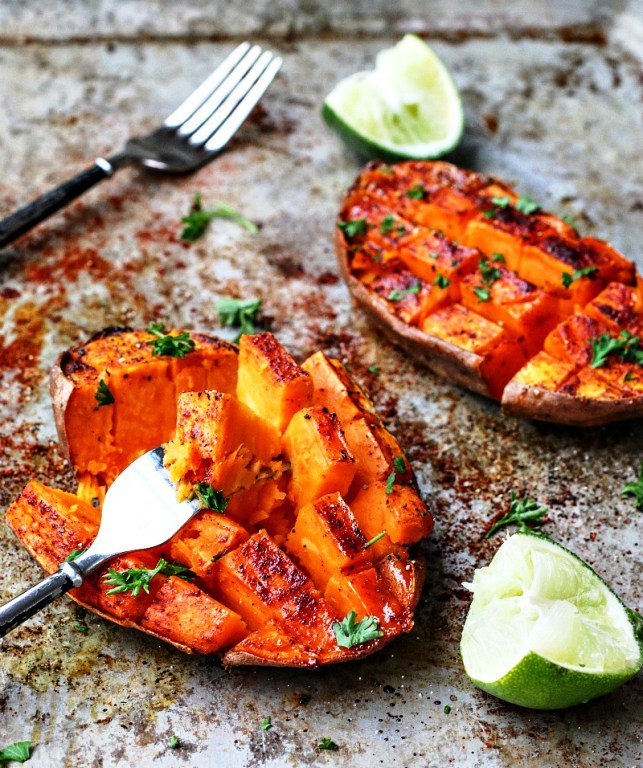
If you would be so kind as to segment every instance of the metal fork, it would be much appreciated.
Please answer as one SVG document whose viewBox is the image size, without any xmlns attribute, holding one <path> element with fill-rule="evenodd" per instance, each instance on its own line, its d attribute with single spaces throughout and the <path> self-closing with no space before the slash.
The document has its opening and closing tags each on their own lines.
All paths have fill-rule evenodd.
<svg viewBox="0 0 643 768">
<path fill-rule="evenodd" d="M 99 182 L 110 177 L 122 167 L 137 163 L 152 169 L 169 173 L 186 173 L 197 169 L 209 161 L 221 151 L 240 127 L 274 78 L 282 64 L 282 58 L 245 41 L 237 47 L 212 73 L 165 121 L 162 126 L 148 135 L 130 139 L 120 153 L 108 158 L 99 157 L 92 166 L 0 221 L 0 248 L 5 246 L 66 205 Z"/>
<path fill-rule="evenodd" d="M 99 531 L 91 546 L 73 561 L 66 561 L 59 565 L 59 570 L 12 600 L 0 607 L 0 638 L 56 599 L 73 588 L 81 586 L 86 576 L 112 557 L 123 553 L 155 547 L 165 542 L 201 509 L 199 500 L 178 502 L 174 486 L 163 464 L 164 450 L 158 447 L 138 458 L 117 477 L 106 493 L 103 505 Z"/>
</svg>

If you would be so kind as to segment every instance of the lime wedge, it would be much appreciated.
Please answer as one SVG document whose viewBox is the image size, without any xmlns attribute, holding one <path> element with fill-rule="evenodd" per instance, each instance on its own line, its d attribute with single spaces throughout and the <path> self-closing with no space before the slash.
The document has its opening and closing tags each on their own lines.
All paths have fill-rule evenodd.
<svg viewBox="0 0 643 768">
<path fill-rule="evenodd" d="M 437 158 L 451 151 L 460 141 L 464 126 L 464 116 L 459 93 L 446 67 L 429 46 L 416 36 L 408 34 L 394 47 L 377 54 L 375 71 L 359 72 L 341 81 L 326 98 L 322 113 L 325 119 L 354 151 L 369 159 L 376 157 L 388 161 Z"/>
<path fill-rule="evenodd" d="M 588 565 L 560 545 L 535 535 L 516 533 L 503 543 L 488 566 L 475 571 L 473 582 L 465 585 L 473 592 L 473 599 L 463 630 L 461 649 L 465 670 L 475 685 L 505 701 L 536 709 L 556 709 L 571 706 L 610 692 L 635 674 L 641 667 L 641 618 L 626 607 Z"/>
</svg>

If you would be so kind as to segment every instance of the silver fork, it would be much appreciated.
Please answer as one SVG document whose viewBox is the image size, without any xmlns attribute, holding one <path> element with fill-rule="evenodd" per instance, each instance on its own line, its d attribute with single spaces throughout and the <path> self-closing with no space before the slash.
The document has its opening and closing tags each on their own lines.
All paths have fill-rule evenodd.
<svg viewBox="0 0 643 768">
<path fill-rule="evenodd" d="M 245 41 L 237 47 L 212 73 L 165 121 L 159 128 L 148 135 L 130 139 L 120 153 L 108 158 L 99 157 L 92 166 L 0 221 L 0 248 L 4 247 L 39 223 L 124 166 L 137 163 L 149 168 L 169 173 L 186 173 L 197 169 L 209 161 L 221 151 L 240 127 L 274 78 L 282 64 L 282 58 Z"/>
<path fill-rule="evenodd" d="M 158 447 L 138 458 L 117 477 L 106 493 L 103 505 L 99 531 L 91 546 L 73 561 L 66 561 L 59 565 L 59 570 L 12 600 L 0 607 L 0 638 L 72 588 L 81 586 L 85 577 L 109 559 L 119 554 L 158 546 L 166 541 L 200 510 L 199 500 L 178 502 L 174 486 L 163 464 L 164 450 Z"/>
</svg>

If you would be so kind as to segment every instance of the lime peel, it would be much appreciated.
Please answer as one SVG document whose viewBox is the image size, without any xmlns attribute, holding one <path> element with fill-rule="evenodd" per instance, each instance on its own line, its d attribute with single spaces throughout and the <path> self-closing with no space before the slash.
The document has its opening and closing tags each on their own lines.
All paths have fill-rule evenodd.
<svg viewBox="0 0 643 768">
<path fill-rule="evenodd" d="M 454 149 L 461 139 L 464 128 L 464 115 L 459 93 L 447 68 L 429 46 L 416 36 L 408 34 L 394 47 L 380 52 L 377 56 L 375 70 L 356 73 L 341 81 L 326 98 L 322 113 L 325 119 L 354 151 L 368 158 L 375 157 L 389 161 L 408 159 L 431 159 L 443 156 Z"/>
<path fill-rule="evenodd" d="M 581 703 L 611 691 L 637 673 L 641 666 L 640 616 L 627 609 L 593 570 L 575 555 L 556 543 L 531 534 L 516 533 L 505 541 L 487 567 L 476 570 L 472 583 L 466 585 L 474 596 L 463 630 L 461 652 L 466 672 L 477 686 L 508 702 L 536 709 L 557 709 Z"/>
</svg>

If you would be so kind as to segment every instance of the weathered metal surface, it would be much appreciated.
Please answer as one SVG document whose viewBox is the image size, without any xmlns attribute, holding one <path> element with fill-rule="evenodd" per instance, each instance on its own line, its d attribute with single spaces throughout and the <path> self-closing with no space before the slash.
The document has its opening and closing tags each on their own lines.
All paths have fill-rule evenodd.
<svg viewBox="0 0 643 768">
<path fill-rule="evenodd" d="M 367 322 L 338 279 L 330 244 L 337 201 L 360 167 L 320 122 L 322 98 L 340 77 L 365 66 L 391 39 L 328 38 L 275 42 L 287 62 L 256 116 L 224 155 L 194 176 L 172 181 L 131 170 L 107 183 L 0 256 L 0 477 L 3 509 L 31 477 L 70 489 L 73 481 L 56 445 L 46 386 L 47 370 L 59 351 L 105 325 L 163 320 L 175 326 L 218 329 L 214 304 L 219 295 L 261 296 L 277 336 L 300 358 L 320 347 L 342 358 L 370 393 L 415 465 L 421 487 L 437 513 L 437 529 L 427 545 L 429 576 L 413 632 L 373 658 L 317 673 L 243 669 L 226 672 L 212 659 L 188 657 L 137 633 L 112 626 L 64 600 L 3 640 L 0 659 L 0 744 L 28 738 L 38 743 L 30 766 L 310 765 L 633 766 L 642 763 L 637 721 L 641 689 L 640 677 L 605 699 L 559 713 L 535 713 L 508 706 L 472 688 L 462 670 L 457 644 L 469 600 L 460 583 L 489 558 L 499 542 L 482 540 L 487 523 L 505 505 L 511 490 L 527 490 L 552 509 L 548 530 L 594 565 L 630 606 L 640 606 L 640 517 L 619 489 L 634 477 L 643 454 L 641 422 L 581 432 L 502 417 L 496 405 L 445 384 L 387 343 Z M 611 4 L 604 15 L 606 44 L 567 42 L 540 32 L 510 40 L 489 22 L 485 35 L 458 43 L 436 40 L 434 46 L 452 68 L 464 98 L 469 125 L 458 162 L 505 177 L 556 212 L 574 215 L 584 232 L 606 237 L 643 267 L 641 258 L 640 67 L 631 4 Z M 0 213 L 6 212 L 157 121 L 232 47 L 225 43 L 148 42 L 0 46 Z M 227 221 L 214 221 L 205 237 L 191 246 L 179 242 L 180 220 L 195 193 L 229 202 L 263 226 L 254 237 Z M 6 599 L 42 575 L 2 522 L 0 599 Z M 514 28 L 524 28 L 536 9 L 548 5 L 552 26 L 561 26 L 561 15 L 586 9 L 592 23 L 600 23 L 599 4 L 541 4 L 515 3 Z M 11 3 L 14 23 L 3 31 L 47 37 L 46 24 Z M 463 3 L 452 25 L 461 29 L 466 8 L 479 25 L 485 4 Z M 59 19 L 56 35 L 76 34 L 77 19 L 70 13 Z M 319 753 L 315 744 L 325 735 L 341 746 L 337 753 Z M 157 8 L 152 2 L 132 4 L 133 14 Z M 272 716 L 273 730 L 258 728 L 265 715 Z M 83 634 L 72 629 L 82 619 L 90 629 Z M 448 38 L 449 17 L 442 15 L 440 27 Z M 182 742 L 178 750 L 168 748 L 172 734 Z M 117 3 L 90 4 L 113 12 Z"/>
</svg>

